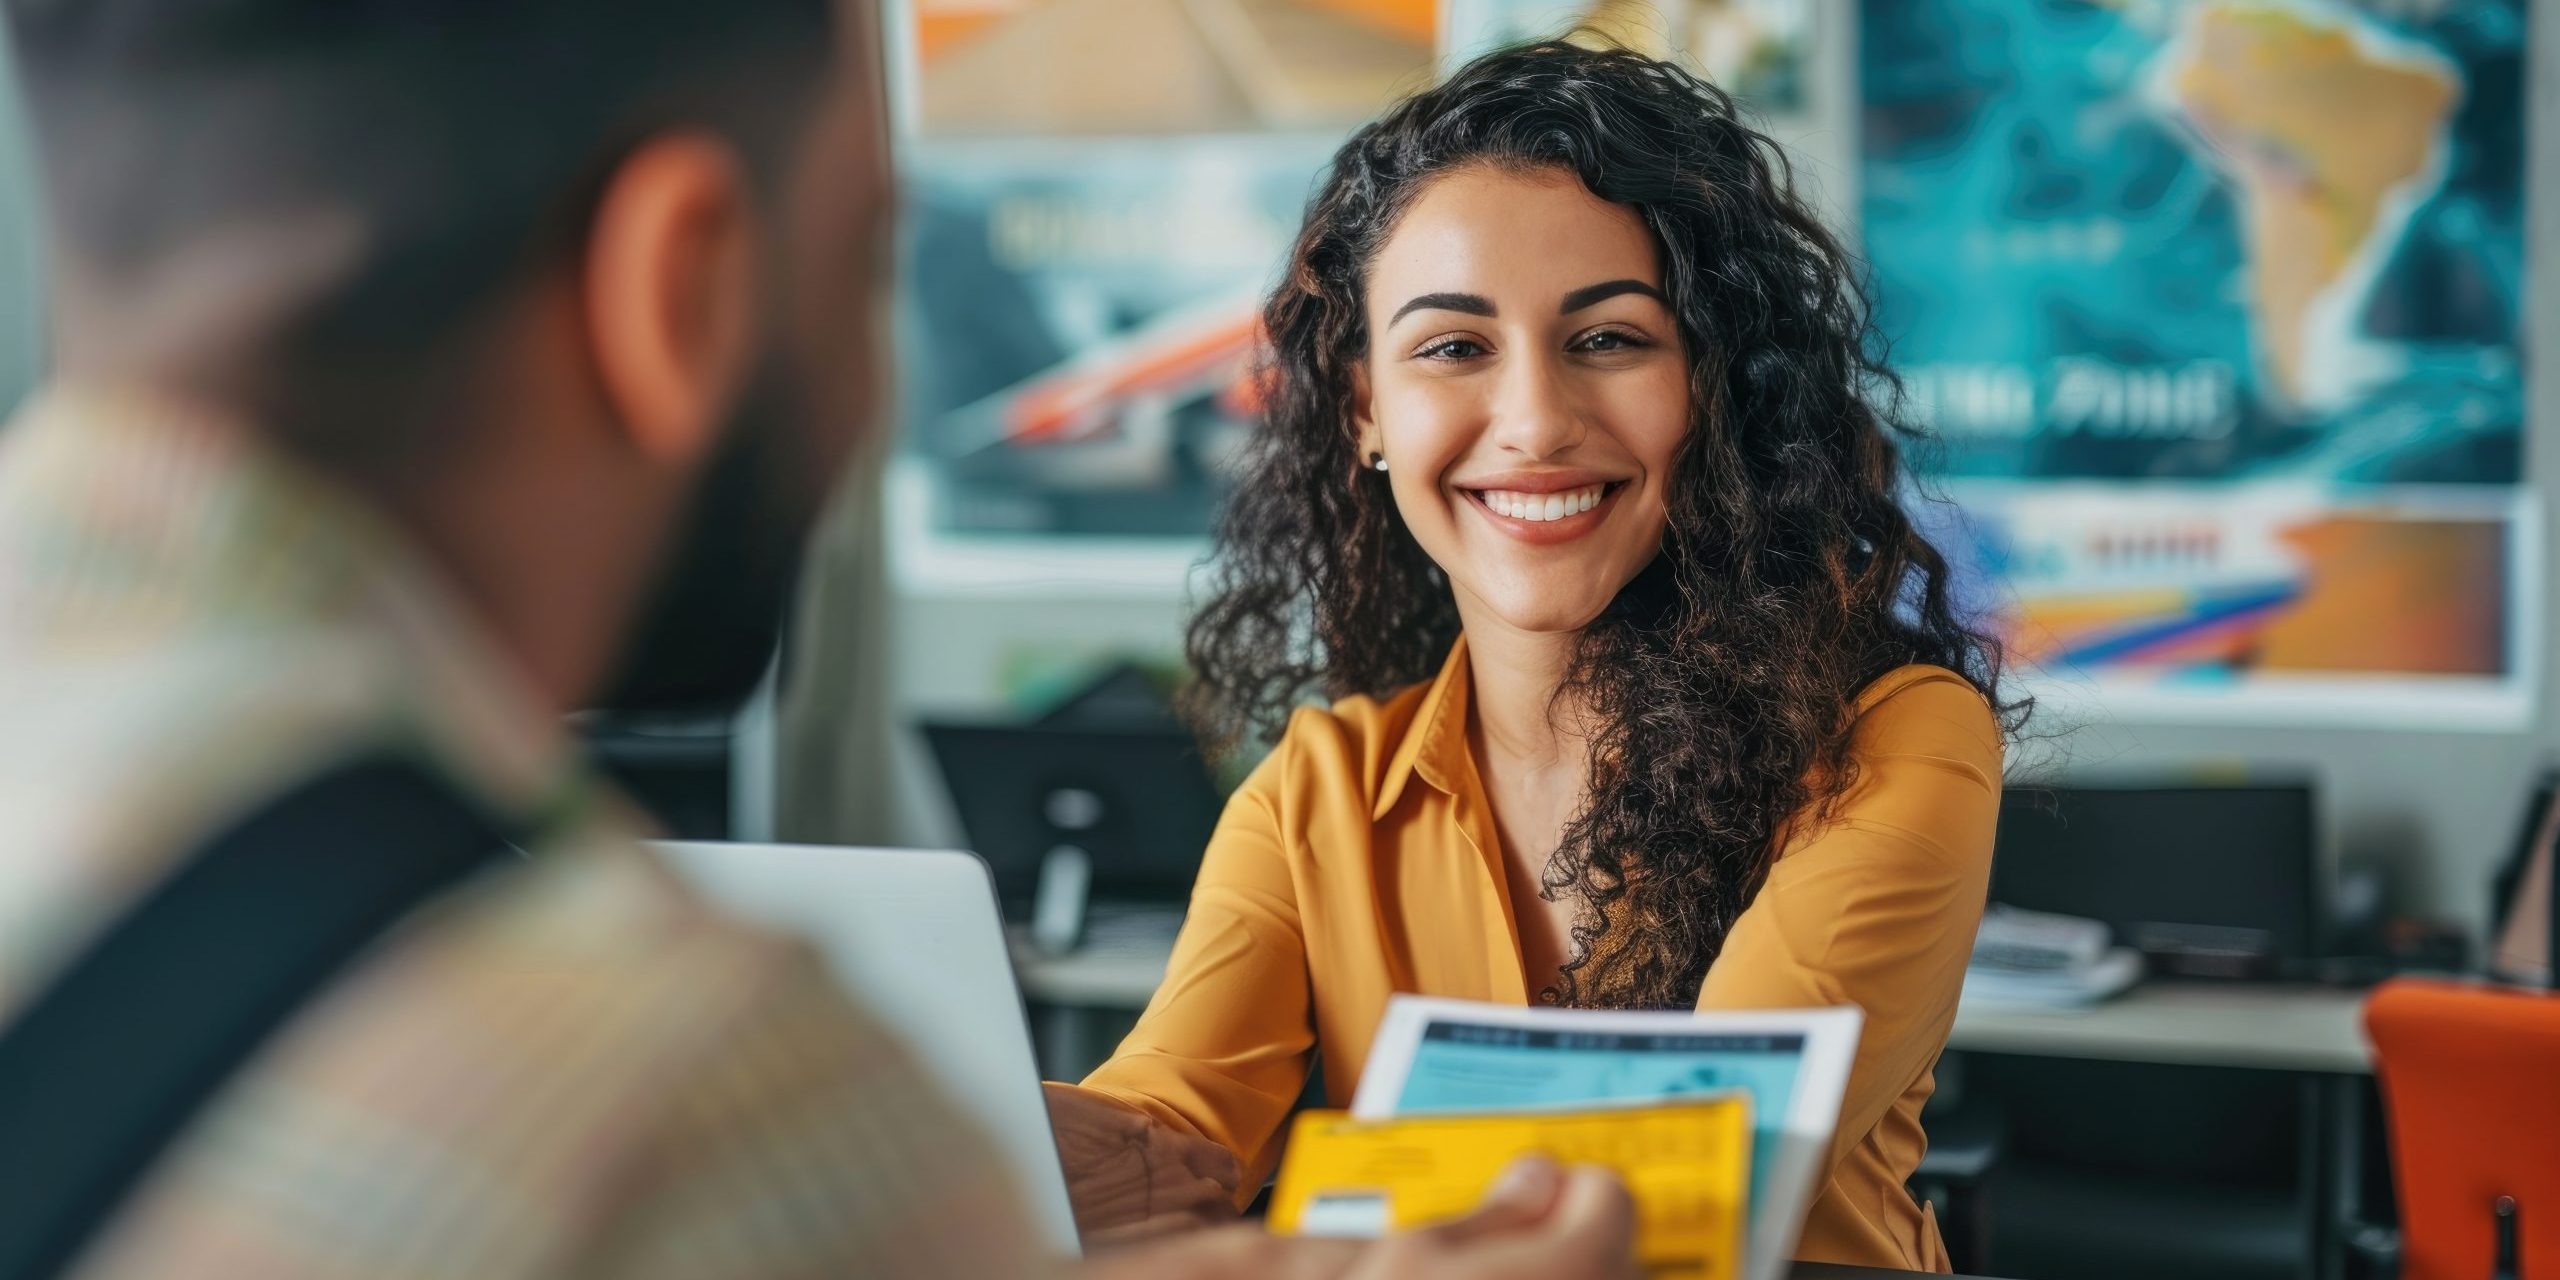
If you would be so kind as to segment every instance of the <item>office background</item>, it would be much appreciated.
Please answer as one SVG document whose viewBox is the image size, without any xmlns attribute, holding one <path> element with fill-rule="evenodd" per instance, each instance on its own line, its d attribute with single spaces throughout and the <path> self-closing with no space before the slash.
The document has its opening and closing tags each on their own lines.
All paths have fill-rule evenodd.
<svg viewBox="0 0 2560 1280">
<path fill-rule="evenodd" d="M 1129 656 L 1169 663 L 1178 659 L 1187 545 L 1099 568 L 1075 557 L 1024 557 L 1026 566 L 994 569 L 964 557 L 900 571 L 898 464 L 881 483 L 856 485 L 821 537 L 788 697 L 753 712 L 741 741 L 739 817 L 744 827 L 810 838 L 950 846 L 962 841 L 948 798 L 912 726 L 921 715 L 1008 714 L 1079 670 Z M 2560 694 L 2549 675 L 2546 615 L 2525 632 L 2527 669 L 2539 671 L 2518 725 L 2486 729 L 2471 721 L 2429 725 L 2423 712 L 2393 715 L 2383 727 L 2205 722 L 2074 700 L 2048 722 L 2062 733 L 2021 753 L 2033 766 L 2135 773 L 2200 769 L 2226 776 L 2270 768 L 2306 771 L 2318 780 L 2329 865 L 2380 869 L 2398 909 L 2484 929 L 2490 907 L 2483 887 L 2506 852 L 2535 771 L 2560 758 Z M 2560 491 L 2560 380 L 2531 376 L 2560 357 L 2560 275 L 2547 268 L 2560 232 L 2560 147 L 2560 37 L 2551 0 L 2530 0 L 2526 138 L 2527 259 L 2524 489 L 2538 496 Z M 1817 3 L 1799 108 L 1770 118 L 1823 207 L 1843 227 L 1854 227 L 1860 198 L 1858 5 Z M 38 377 L 44 355 L 41 253 L 22 122 L 14 95 L 0 109 L 0 397 L 12 402 Z M 2560 528 L 2544 517 L 2535 533 L 2540 565 L 2560 565 Z M 922 521 L 909 511 L 903 532 L 911 536 Z"/>
<path fill-rule="evenodd" d="M 2065 696 L 2046 723 L 2060 735 L 2020 754 L 2031 769 L 2134 774 L 2202 770 L 2224 777 L 2271 770 L 2308 773 L 2319 783 L 2324 852 L 2331 866 L 2378 868 L 2389 880 L 2394 908 L 2481 929 L 2490 910 L 2485 886 L 2512 839 L 2535 770 L 2560 756 L 2560 714 L 2547 672 L 2548 619 L 2529 615 L 2516 658 L 2531 687 L 2506 725 L 2419 704 L 2398 706 L 2360 726 L 2277 712 L 2215 719 Z M 1162 558 L 1035 556 L 1018 573 L 961 555 L 916 563 L 892 546 L 886 575 L 894 716 L 900 725 L 931 714 L 1003 714 L 1044 688 L 1040 676 L 1128 654 L 1175 661 L 1183 612 L 1178 551 Z M 1844 227 L 1854 227 L 1861 204 L 1859 5 L 1817 4 L 1800 107 L 1769 117 L 1827 211 Z M 2559 227 L 2560 155 L 2549 142 L 2560 128 L 2560 51 L 2550 3 L 2531 4 L 2526 135 L 2527 262 L 2547 263 Z M 957 843 L 961 831 L 919 741 L 900 735 L 896 825 L 868 833 L 925 843 Z M 2551 379 L 2528 377 L 2522 489 L 2531 496 L 2560 492 L 2560 450 L 2552 447 L 2560 398 Z M 2560 274 L 2536 266 L 2526 300 L 2527 370 L 2553 368 L 2553 333 L 2560 324 Z M 2524 563 L 2551 566 L 2560 547 L 2546 518 L 2533 530 Z M 924 521 L 911 515 L 902 532 L 912 539 Z"/>
<path fill-rule="evenodd" d="M 2125 944 L 2159 921 L 2268 930 L 2279 961 L 2379 943 L 2327 936 L 2336 914 L 2379 885 L 2382 913 L 2483 935 L 2539 771 L 2560 758 L 2542 587 L 2558 550 L 2537 505 L 2559 479 L 2549 370 L 2560 285 L 2540 263 L 2553 251 L 2560 91 L 2553 3 L 2077 4 L 2052 0 L 1821 0 L 1720 7 L 1806 14 L 1797 76 L 1753 101 L 1829 219 L 1877 262 L 1904 367 L 2088 354 L 2088 330 L 2142 330 L 2133 346 L 2317 399 L 2306 370 L 2262 367 L 2236 316 L 2239 180 L 2209 171 L 2183 130 L 2199 107 L 2243 116 L 2282 93 L 2215 103 L 2161 101 L 2146 72 L 2181 60 L 2163 37 L 2191 12 L 2275 12 L 2269 27 L 2299 36 L 2346 9 L 2403 34 L 2506 28 L 2508 45 L 2446 75 L 2507 114 L 2450 126 L 2459 147 L 2435 214 L 2485 192 L 2513 221 L 2485 220 L 2477 261 L 2504 280 L 2485 329 L 2523 363 L 2463 387 L 2417 391 L 2419 449 L 2461 440 L 2462 404 L 2490 428 L 2449 462 L 2294 448 L 2295 497 L 2352 506 L 2359 483 L 2521 516 L 2503 564 L 2427 601 L 2409 581 L 2368 594 L 2361 620 L 2374 632 L 2477 607 L 2470 634 L 2387 670 L 2468 674 L 2316 689 L 2237 678 L 2059 684 L 2012 776 L 2067 789 L 2121 778 L 2154 789 L 2070 794 L 2075 825 L 2048 823 L 2031 794 L 2005 810 L 1995 899 L 2107 919 Z M 1150 130 L 1158 168 L 1124 176 L 1136 199 L 1113 203 L 1114 143 L 1065 136 L 1018 150 L 1023 121 L 934 122 L 929 90 L 908 124 L 923 307 L 908 314 L 904 446 L 887 477 L 883 574 L 898 785 L 892 840 L 980 848 L 1021 891 L 1066 824 L 999 838 L 989 812 L 1031 810 L 1028 797 L 960 796 L 973 759 L 911 730 L 922 721 L 1028 721 L 1119 659 L 1178 672 L 1185 567 L 1198 543 L 1127 536 L 1179 527 L 1187 475 L 1122 446 L 1172 426 L 1215 441 L 1215 378 L 1178 370 L 1085 447 L 1058 442 L 1094 424 L 1057 406 L 1116 378 L 1139 385 L 1181 353 L 1182 325 L 1209 344 L 1233 340 L 1234 296 L 1159 278 L 1134 227 L 1175 237 L 1162 205 L 1178 201 L 1221 228 L 1249 228 L 1274 202 L 1232 153 L 1188 170 L 1179 127 Z M 1996 1010 L 1969 986 L 1929 1121 L 1934 1156 L 1915 1184 L 1937 1201 L 1961 1269 L 2016 1276 L 2348 1277 L 2390 1275 L 2392 1249 L 2354 1243 L 2395 1214 L 2356 988 L 2150 983 L 2084 1019 Z M 2005 441 L 1993 430 L 1957 449 L 1944 487 L 1996 519 L 2003 503 L 2184 497 L 2201 512 L 2127 521 L 2231 548 L 2261 511 L 2223 520 L 2216 504 L 2260 502 L 2287 446 L 2261 414 L 2219 450 Z M 1048 1072 L 1072 1078 L 1103 1056 L 1162 971 L 1162 943 L 1106 918 L 1075 953 L 1018 956 Z M 999 250 L 1005 193 L 1036 214 L 1018 254 L 1006 282 L 1052 310 L 1050 334 L 1024 335 L 966 314 L 937 324 L 931 289 L 974 214 Z M 2143 226 L 2110 222 L 2104 185 L 2145 169 L 2105 149 L 2135 147 L 2199 203 Z M 1035 353 L 954 393 L 943 340 L 958 336 L 968 361 L 1018 341 Z M 1999 204 L 2009 165 L 2049 181 L 2050 221 Z M 1925 259 L 2006 259 L 2013 275 L 1974 291 Z M 1116 508 L 1073 492 L 1077 469 L 1111 466 L 1131 497 Z M 1096 292 L 1121 313 L 1081 352 L 1040 342 L 1090 322 Z M 2362 294 L 2439 306 L 2445 281 L 2409 277 Z M 1305 3 L 1115 6 L 1123 21 L 1161 9 L 1342 9 Z M 1135 281 L 1076 279 L 1119 248 Z M 1096 785 L 1108 807 L 1177 788 Z M 1095 176 L 1058 177 L 1081 147 L 1102 158 Z M 1938 377 L 1913 388 L 1943 408 L 1963 394 Z M 2171 616 L 2169 649 L 2215 630 Z M 2422 213 L 2396 250 L 2449 229 Z M 1233 173 L 1226 192 L 1164 174 Z M 2027 243 L 1981 255 L 1971 241 L 2015 233 Z M 2341 55 L 2312 39 L 2277 60 Z M 2038 330 L 2076 310 L 2080 335 Z M 1451 0 L 1442 19 L 1501 6 Z M 1235 151 L 1287 150 L 1260 134 Z M 2258 979 L 2300 967 L 2250 962 Z M 990 445 L 1009 424 L 1025 448 Z"/>
</svg>

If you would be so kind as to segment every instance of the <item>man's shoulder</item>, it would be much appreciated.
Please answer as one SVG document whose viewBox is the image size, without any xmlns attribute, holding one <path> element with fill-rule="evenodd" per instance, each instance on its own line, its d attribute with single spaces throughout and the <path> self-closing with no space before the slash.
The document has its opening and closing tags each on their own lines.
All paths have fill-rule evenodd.
<svg viewBox="0 0 2560 1280">
<path fill-rule="evenodd" d="M 628 836 L 602 825 L 488 877 L 414 917 L 303 1014 L 207 1109 L 119 1230 L 100 1275 L 172 1274 L 213 1251 L 259 1264 L 221 1274 L 488 1276 L 558 1274 L 570 1259 L 702 1260 L 706 1274 L 834 1274 L 896 1254 L 895 1273 L 1009 1274 L 1030 1266 L 1013 1190 L 1001 1164 L 895 1039 L 838 992 L 812 950 L 719 915 Z"/>
<path fill-rule="evenodd" d="M 213 1238 L 248 1238 L 283 1271 L 350 1275 L 339 1255 L 418 1274 L 537 1274 L 550 1261 L 604 1247 L 596 1231 L 628 1229 L 650 1204 L 706 1202 L 744 1213 L 762 1196 L 809 1191 L 845 1194 L 888 1172 L 858 1154 L 811 1160 L 802 1143 L 880 1121 L 864 1112 L 875 1100 L 905 1101 L 921 1125 L 948 1113 L 899 1096 L 928 1087 L 895 1041 L 839 994 L 808 948 L 718 915 L 628 836 L 602 826 L 492 873 L 416 914 L 295 1017 L 189 1131 L 119 1242 L 134 1265 L 110 1273 L 153 1274 L 158 1260 L 197 1256 Z M 823 1237 L 793 1243 L 814 1266 L 851 1256 Z M 318 1236 L 296 1224 L 333 1223 Z"/>
<path fill-rule="evenodd" d="M 804 943 L 734 919 L 705 901 L 618 821 L 582 824 L 581 828 L 424 911 L 334 994 L 350 1038 L 408 1042 L 441 1027 L 495 1034 L 456 1035 L 453 1070 L 490 1077 L 584 1071 L 594 1089 L 649 1091 L 684 1075 L 726 1041 L 784 1022 L 833 1051 L 886 1037 L 836 989 L 820 958 Z"/>
</svg>

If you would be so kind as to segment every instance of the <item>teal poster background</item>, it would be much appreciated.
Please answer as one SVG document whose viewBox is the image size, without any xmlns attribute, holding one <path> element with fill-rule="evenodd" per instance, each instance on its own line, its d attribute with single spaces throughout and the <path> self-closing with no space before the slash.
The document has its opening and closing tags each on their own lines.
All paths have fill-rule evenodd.
<svg viewBox="0 0 2560 1280">
<path fill-rule="evenodd" d="M 1861 33 L 1863 237 L 1880 285 L 1880 316 L 1917 409 L 1947 440 L 1942 469 L 1952 476 L 2153 479 L 2278 478 L 2352 484 L 2513 484 L 2521 473 L 2526 19 L 2520 0 L 2402 0 L 2356 4 L 2285 0 L 1868 0 Z"/>
</svg>

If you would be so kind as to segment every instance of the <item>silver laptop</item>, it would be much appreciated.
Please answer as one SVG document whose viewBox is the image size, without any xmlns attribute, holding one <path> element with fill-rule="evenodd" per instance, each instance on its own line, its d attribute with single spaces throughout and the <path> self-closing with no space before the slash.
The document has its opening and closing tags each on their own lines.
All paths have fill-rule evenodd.
<svg viewBox="0 0 2560 1280">
<path fill-rule="evenodd" d="M 717 843 L 666 843 L 656 846 L 670 864 L 712 900 L 741 918 L 808 939 L 824 954 L 840 984 L 897 1032 L 958 1106 L 980 1123 L 1012 1163 L 1043 1237 L 1060 1253 L 1079 1252 L 1073 1216 L 1039 1084 L 1037 1067 L 987 867 L 970 853 Z"/>
</svg>

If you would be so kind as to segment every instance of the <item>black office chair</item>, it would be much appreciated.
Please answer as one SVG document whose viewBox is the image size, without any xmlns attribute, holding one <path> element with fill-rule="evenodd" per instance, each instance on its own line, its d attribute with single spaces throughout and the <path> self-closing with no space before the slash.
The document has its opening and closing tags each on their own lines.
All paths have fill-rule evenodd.
<svg viewBox="0 0 2560 1280">
<path fill-rule="evenodd" d="M 1968 1100 L 1964 1086 L 1964 1059 L 1959 1055 L 1947 1055 L 1937 1067 L 1937 1088 L 1922 1116 L 1929 1147 L 1907 1184 L 1915 1198 L 1932 1207 L 1953 1268 L 1959 1273 L 1980 1272 L 1986 1269 L 1990 1246 L 1989 1176 L 2006 1150 L 2008 1135 L 2007 1117 L 1993 1104 Z"/>
</svg>

